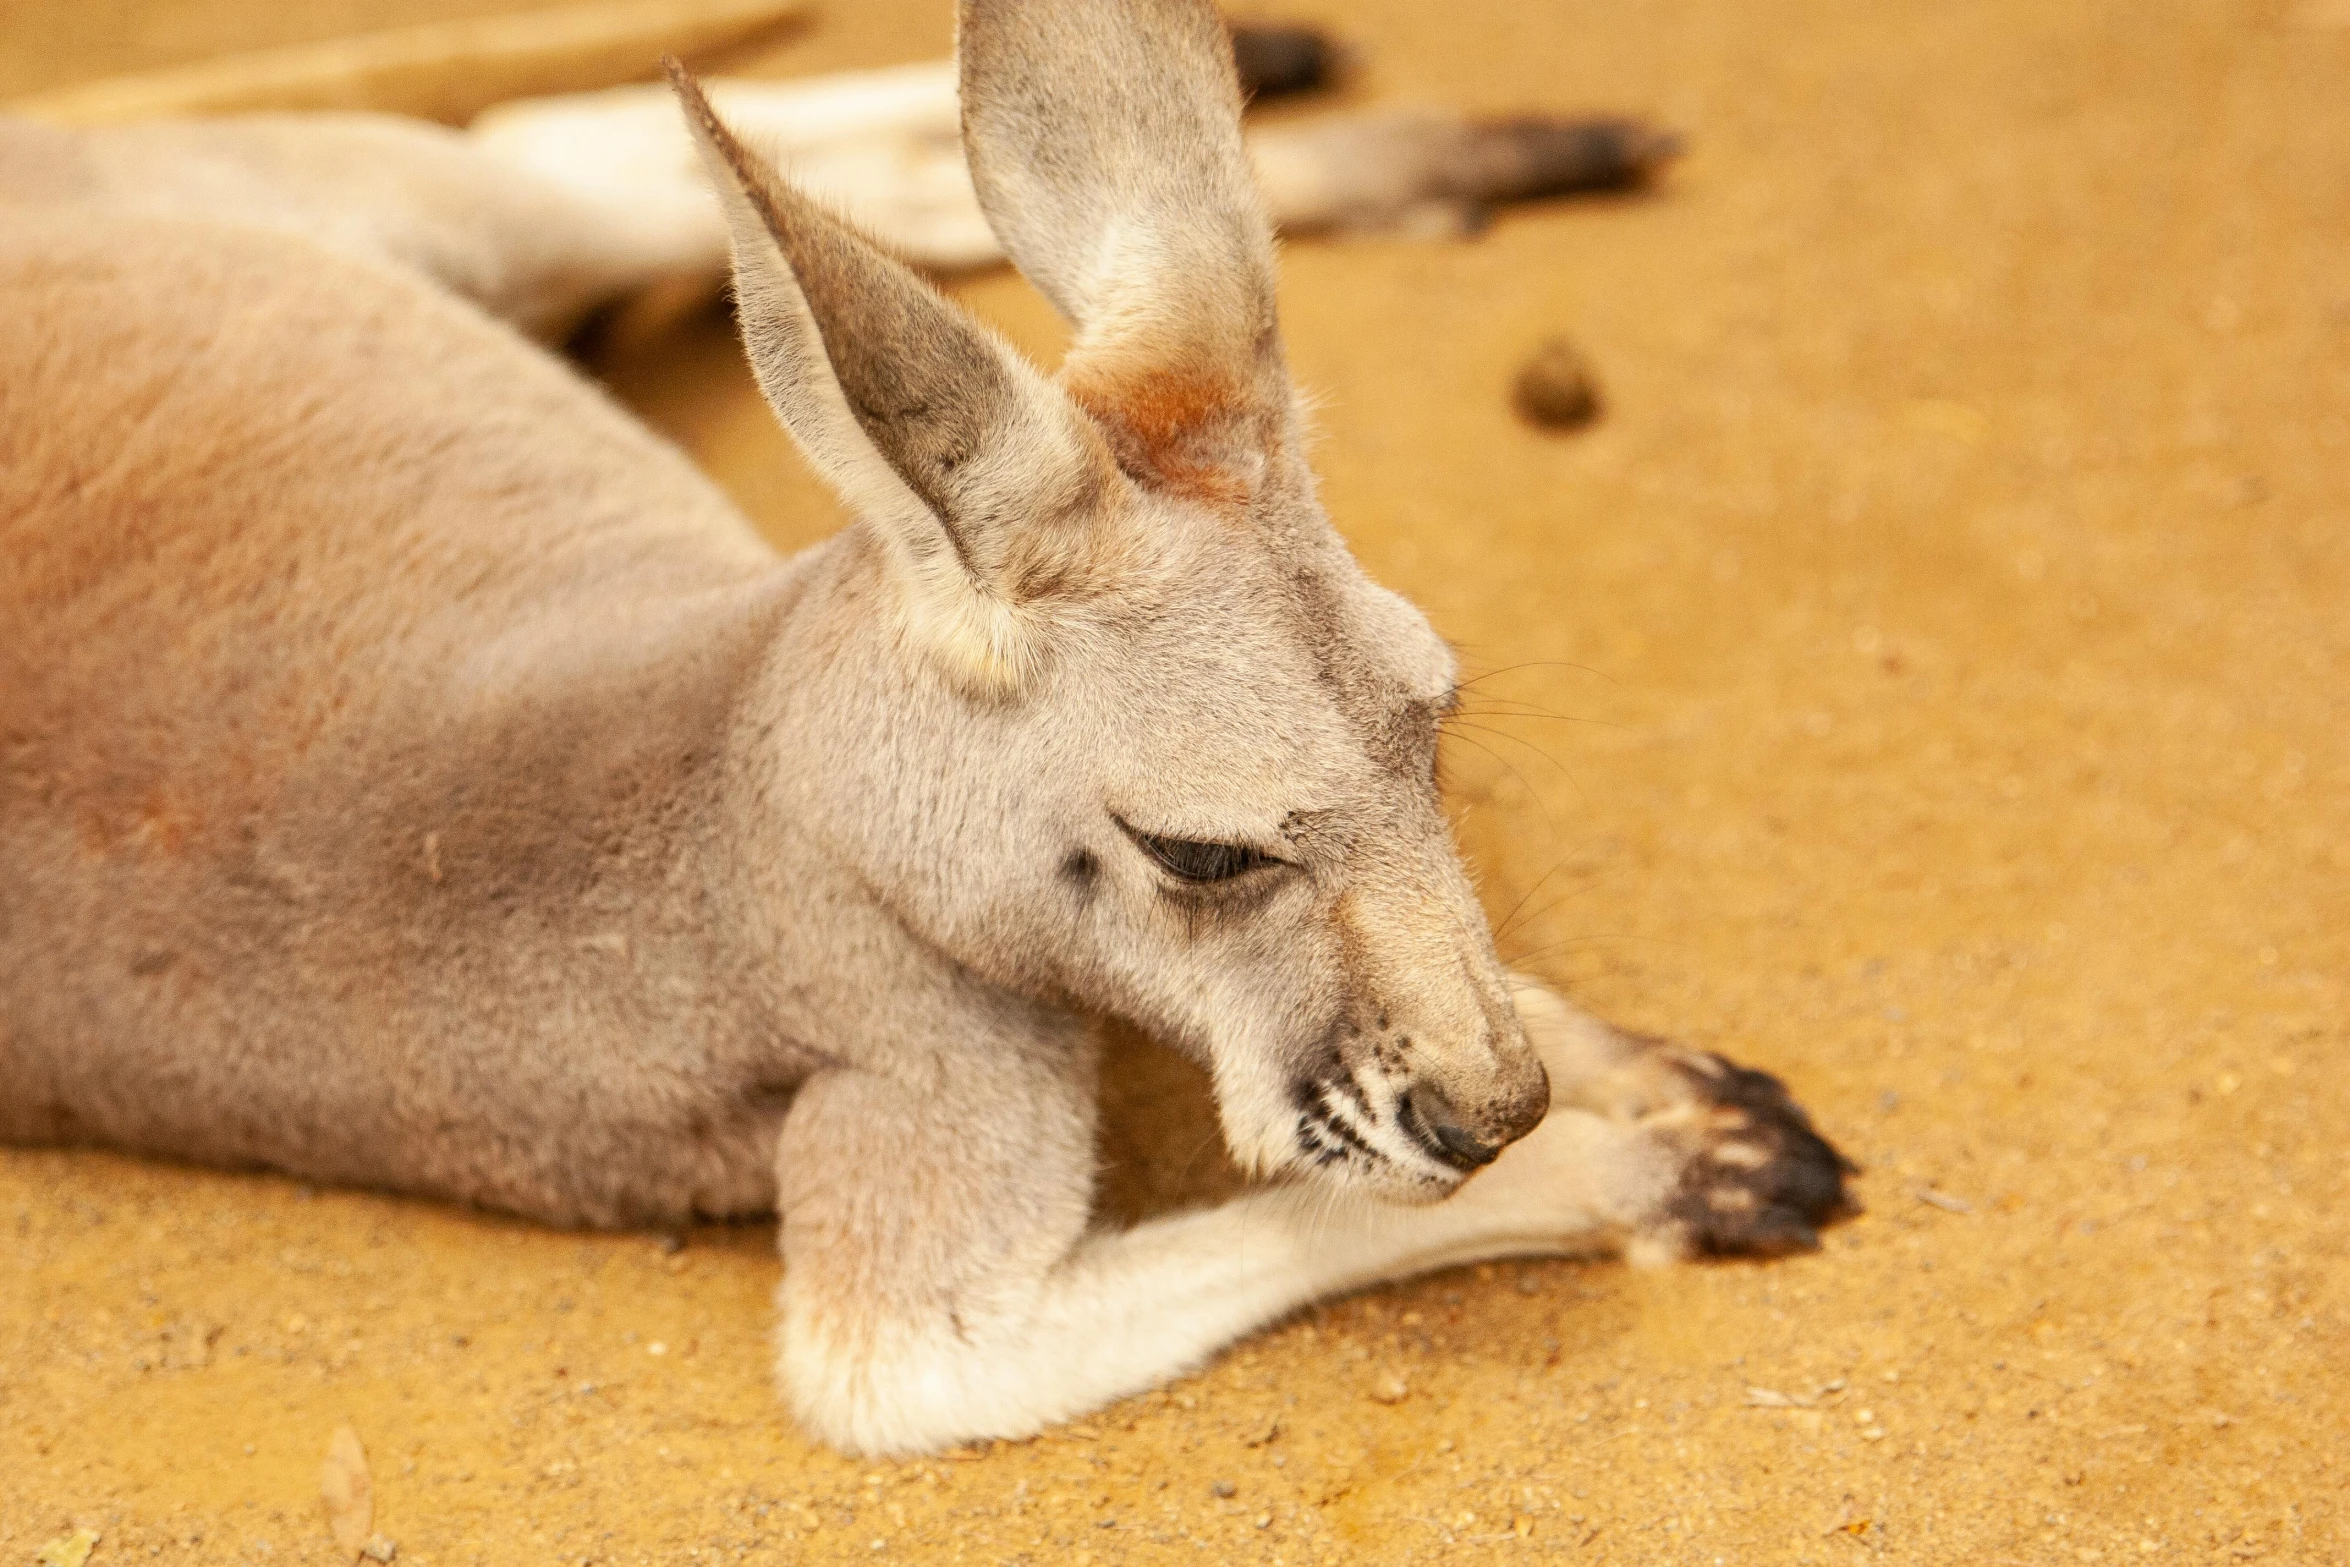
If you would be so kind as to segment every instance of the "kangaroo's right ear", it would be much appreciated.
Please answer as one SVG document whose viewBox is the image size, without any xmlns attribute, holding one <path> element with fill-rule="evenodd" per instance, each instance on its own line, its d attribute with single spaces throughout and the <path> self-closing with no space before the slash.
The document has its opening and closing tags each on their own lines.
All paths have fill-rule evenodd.
<svg viewBox="0 0 2350 1567">
<path fill-rule="evenodd" d="M 965 147 L 985 214 L 1014 262 L 1080 329 L 1062 378 L 1076 399 L 1105 428 L 1126 471 L 1167 487 L 1246 505 L 1261 484 L 1290 414 L 1291 395 L 1276 325 L 1272 236 L 1248 163 L 1239 122 L 1241 102 L 1226 27 L 1206 0 L 961 0 L 958 40 Z"/>
<path fill-rule="evenodd" d="M 1114 584 L 1126 565 L 1130 491 L 1097 429 L 1058 388 L 910 271 L 787 184 L 719 121 L 697 83 L 672 61 L 670 75 L 729 219 L 741 333 L 753 368 L 768 401 L 811 460 L 857 513 L 882 528 L 908 567 L 909 626 L 971 684 L 995 692 L 1017 686 L 1041 660 L 1054 602 Z"/>
</svg>

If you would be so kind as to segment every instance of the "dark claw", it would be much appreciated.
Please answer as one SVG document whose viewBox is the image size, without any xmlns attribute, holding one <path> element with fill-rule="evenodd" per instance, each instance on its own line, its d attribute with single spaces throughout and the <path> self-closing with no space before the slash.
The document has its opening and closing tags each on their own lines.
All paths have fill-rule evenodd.
<svg viewBox="0 0 2350 1567">
<path fill-rule="evenodd" d="M 1792 1212 L 1771 1208 L 1737 1228 L 1733 1235 L 1715 1227 L 1700 1227 L 1694 1236 L 1699 1252 L 1705 1255 L 1774 1257 L 1819 1249 L 1818 1231 Z"/>
</svg>

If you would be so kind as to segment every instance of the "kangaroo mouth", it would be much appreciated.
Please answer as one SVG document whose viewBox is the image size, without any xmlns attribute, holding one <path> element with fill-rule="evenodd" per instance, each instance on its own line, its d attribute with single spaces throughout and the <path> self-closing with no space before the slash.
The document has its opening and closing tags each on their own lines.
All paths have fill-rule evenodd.
<svg viewBox="0 0 2350 1567">
<path fill-rule="evenodd" d="M 1435 1126 L 1413 1107 L 1409 1090 L 1390 1099 L 1384 1111 L 1351 1075 L 1343 1074 L 1300 1080 L 1291 1091 L 1296 1110 L 1295 1132 L 1300 1163 L 1310 1171 L 1335 1175 L 1351 1171 L 1387 1185 L 1401 1175 L 1419 1187 L 1440 1181 L 1448 1186 L 1484 1162 L 1447 1147 Z"/>
<path fill-rule="evenodd" d="M 1419 1093 L 1408 1090 L 1397 1103 L 1396 1123 L 1431 1160 L 1466 1174 L 1490 1164 L 1499 1154 L 1500 1148 L 1455 1125 L 1443 1114 L 1432 1115 Z"/>
</svg>

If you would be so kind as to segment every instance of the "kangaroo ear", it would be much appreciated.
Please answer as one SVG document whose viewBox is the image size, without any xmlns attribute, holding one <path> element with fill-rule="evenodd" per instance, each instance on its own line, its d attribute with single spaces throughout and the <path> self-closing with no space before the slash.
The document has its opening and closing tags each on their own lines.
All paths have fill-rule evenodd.
<svg viewBox="0 0 2350 1567">
<path fill-rule="evenodd" d="M 718 120 L 698 84 L 672 61 L 670 75 L 729 219 L 740 324 L 750 362 L 767 400 L 809 457 L 856 513 L 883 528 L 909 570 L 910 625 L 985 687 L 1017 684 L 1042 656 L 1041 640 L 1055 600 L 1102 590 L 1118 573 L 1128 488 L 1099 432 L 1062 391 L 914 274 L 786 183 Z"/>
<path fill-rule="evenodd" d="M 1244 152 L 1229 34 L 1207 0 L 961 0 L 958 42 L 965 146 L 983 209 L 1011 258 L 1079 328 L 1063 383 L 1105 429 L 1125 470 L 1161 485 L 1243 504 L 1256 493 L 1290 413 L 1290 391 L 1277 331 L 1272 236 Z"/>
</svg>

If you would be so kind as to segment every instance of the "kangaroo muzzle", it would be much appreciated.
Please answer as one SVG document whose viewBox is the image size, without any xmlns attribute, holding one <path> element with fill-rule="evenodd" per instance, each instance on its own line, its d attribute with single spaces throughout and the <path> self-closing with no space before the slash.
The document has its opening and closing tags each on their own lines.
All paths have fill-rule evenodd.
<svg viewBox="0 0 2350 1567">
<path fill-rule="evenodd" d="M 1398 1124 L 1431 1158 L 1467 1173 L 1492 1162 L 1506 1146 L 1529 1133 L 1545 1118 L 1550 1102 L 1548 1076 L 1536 1054 L 1523 1047 L 1490 1088 L 1474 1099 L 1459 1099 L 1433 1082 L 1421 1081 L 1403 1095 L 1398 1106 Z"/>
</svg>

